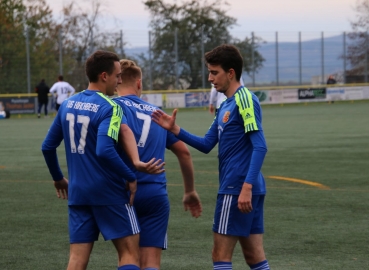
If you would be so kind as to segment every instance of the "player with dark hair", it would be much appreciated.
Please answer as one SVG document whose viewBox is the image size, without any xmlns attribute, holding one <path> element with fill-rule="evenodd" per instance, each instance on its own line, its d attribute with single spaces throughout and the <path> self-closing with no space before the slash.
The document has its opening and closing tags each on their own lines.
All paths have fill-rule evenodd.
<svg viewBox="0 0 369 270">
<path fill-rule="evenodd" d="M 119 59 L 116 54 L 104 51 L 96 51 L 86 60 L 86 74 L 89 79 L 88 89 L 71 97 L 61 105 L 58 113 L 42 145 L 42 151 L 53 180 L 59 198 L 68 199 L 70 247 L 70 254 L 68 270 L 86 269 L 94 242 L 98 240 L 99 233 L 101 233 L 105 240 L 112 240 L 118 254 L 118 270 L 139 270 L 139 249 L 138 245 L 140 229 L 136 217 L 133 201 L 137 187 L 136 176 L 125 164 L 119 156 L 116 150 L 123 112 L 118 105 L 107 97 L 113 95 L 116 87 L 121 83 Z M 63 175 L 59 166 L 56 151 L 62 140 L 64 140 L 69 177 L 69 182 Z M 150 172 L 152 165 L 157 173 L 161 173 L 160 165 L 151 161 L 146 164 L 140 164 Z M 126 187 L 130 190 L 130 194 L 127 194 Z"/>
<path fill-rule="evenodd" d="M 205 58 L 209 72 L 209 81 L 213 84 L 217 91 L 225 94 L 227 98 L 221 105 L 210 128 L 204 137 L 198 137 L 180 128 L 175 122 L 177 110 L 170 116 L 159 110 L 152 113 L 153 121 L 172 132 L 181 140 L 202 152 L 209 153 L 218 142 L 219 174 L 219 188 L 213 226 L 213 232 L 214 244 L 212 253 L 213 269 L 232 270 L 232 257 L 235 246 L 239 241 L 246 262 L 251 269 L 266 270 L 270 268 L 266 259 L 263 246 L 264 221 L 263 219 L 264 199 L 266 192 L 266 186 L 261 170 L 267 148 L 261 123 L 262 119 L 261 107 L 257 97 L 245 87 L 241 85 L 240 80 L 243 64 L 243 59 L 238 49 L 231 45 L 222 45 L 205 54 Z"/>
<path fill-rule="evenodd" d="M 75 93 L 75 90 L 68 82 L 64 81 L 64 77 L 61 75 L 59 75 L 58 78 L 58 82 L 55 83 L 50 89 L 50 93 L 52 93 L 55 97 L 56 95 L 56 110 L 58 111 L 60 107 L 64 100 L 71 96 Z"/>
<path fill-rule="evenodd" d="M 192 161 L 190 153 L 186 145 L 172 134 L 151 121 L 151 113 L 158 108 L 151 104 L 139 98 L 142 91 L 142 73 L 140 68 L 131 60 L 124 59 L 120 60 L 122 84 L 118 85 L 117 92 L 119 97 L 112 99 L 122 107 L 128 125 L 134 133 L 139 154 L 141 160 L 148 160 L 154 155 L 164 161 L 165 148 L 169 148 L 177 157 L 181 168 L 184 185 L 184 191 L 183 202 L 185 210 L 189 209 L 194 217 L 200 216 L 202 209 L 199 197 L 194 186 L 194 174 Z M 170 207 L 166 187 L 167 180 L 164 172 L 157 175 L 151 175 L 137 172 L 138 186 L 134 204 L 141 229 L 140 236 L 140 269 L 155 270 L 160 269 L 161 254 L 162 250 L 167 248 L 167 231 Z M 122 153 L 123 159 L 128 163 L 127 157 Z"/>
</svg>

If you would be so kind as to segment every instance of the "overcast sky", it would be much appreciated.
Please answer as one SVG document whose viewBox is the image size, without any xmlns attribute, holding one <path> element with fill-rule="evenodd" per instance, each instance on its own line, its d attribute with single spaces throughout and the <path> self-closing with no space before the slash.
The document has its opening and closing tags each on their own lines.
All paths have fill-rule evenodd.
<svg viewBox="0 0 369 270">
<path fill-rule="evenodd" d="M 228 10 L 227 14 L 233 17 L 237 18 L 237 24 L 231 31 L 231 35 L 243 38 L 253 32 L 267 41 L 274 40 L 275 32 L 278 32 L 279 41 L 298 41 L 298 32 L 301 31 L 303 41 L 320 37 L 323 30 L 325 36 L 330 36 L 337 35 L 345 31 L 350 31 L 351 27 L 350 22 L 355 20 L 356 14 L 354 8 L 358 0 L 246 0 L 226 0 L 231 5 L 223 7 Z M 128 42 L 128 47 L 148 46 L 148 28 L 150 16 L 144 5 L 142 0 L 103 0 L 103 15 L 102 22 L 105 28 L 109 30 L 117 29 L 117 31 L 123 30 L 125 42 Z M 45 0 L 53 11 L 56 18 L 60 18 L 60 15 L 63 4 L 70 3 L 70 0 Z M 80 0 L 77 4 L 88 10 L 91 6 L 91 0 Z M 183 2 L 179 0 L 166 0 L 167 3 Z"/>
</svg>

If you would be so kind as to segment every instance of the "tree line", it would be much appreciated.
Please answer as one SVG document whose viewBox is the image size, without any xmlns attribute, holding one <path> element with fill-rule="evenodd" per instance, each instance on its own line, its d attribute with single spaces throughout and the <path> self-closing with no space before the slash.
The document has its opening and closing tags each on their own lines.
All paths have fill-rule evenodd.
<svg viewBox="0 0 369 270">
<path fill-rule="evenodd" d="M 55 19 L 45 0 L 0 0 L 0 93 L 18 93 L 27 92 L 27 73 L 29 68 L 32 91 L 42 77 L 51 85 L 60 73 L 79 91 L 84 89 L 88 83 L 84 70 L 85 59 L 95 50 L 100 49 L 115 52 L 122 58 L 126 58 L 121 31 L 106 31 L 99 21 L 103 11 L 100 1 L 91 0 L 89 10 L 82 9 L 72 1 L 63 5 L 61 20 Z M 256 35 L 240 39 L 231 35 L 230 30 L 237 23 L 237 19 L 226 14 L 227 2 L 222 0 L 185 0 L 180 3 L 171 4 L 161 0 L 145 0 L 143 5 L 150 15 L 150 24 L 149 28 L 151 35 L 150 52 L 130 58 L 138 63 L 143 69 L 145 90 L 184 89 L 195 89 L 204 87 L 204 70 L 203 53 L 223 43 L 233 44 L 239 48 L 244 60 L 244 72 L 251 75 L 262 67 L 264 60 L 258 49 L 264 41 Z M 356 10 L 358 14 L 357 21 L 352 23 L 354 32 L 348 36 L 355 42 L 350 43 L 346 57 L 353 68 L 348 72 L 355 73 L 365 73 L 363 60 L 368 53 L 368 37 L 367 33 L 369 8 L 367 0 L 361 0 L 357 5 Z M 29 61 L 27 64 L 27 43 L 29 50 Z M 205 79 L 207 82 L 207 72 L 205 68 Z"/>
</svg>

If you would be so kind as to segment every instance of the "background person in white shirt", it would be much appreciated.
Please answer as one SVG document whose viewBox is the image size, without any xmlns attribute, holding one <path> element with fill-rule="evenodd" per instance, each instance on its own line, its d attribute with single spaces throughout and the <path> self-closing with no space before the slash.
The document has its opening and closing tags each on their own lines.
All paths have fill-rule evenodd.
<svg viewBox="0 0 369 270">
<path fill-rule="evenodd" d="M 58 82 L 57 82 L 51 87 L 50 92 L 51 93 L 55 96 L 56 96 L 56 110 L 58 111 L 59 108 L 63 101 L 75 93 L 75 89 L 67 82 L 64 81 L 62 75 L 59 75 L 58 78 Z"/>
<path fill-rule="evenodd" d="M 218 93 L 212 84 L 209 101 L 209 112 L 212 113 L 216 112 L 222 102 L 227 98 L 223 93 L 219 92 Z M 241 75 L 240 82 L 243 87 L 244 86 L 244 82 Z"/>
</svg>

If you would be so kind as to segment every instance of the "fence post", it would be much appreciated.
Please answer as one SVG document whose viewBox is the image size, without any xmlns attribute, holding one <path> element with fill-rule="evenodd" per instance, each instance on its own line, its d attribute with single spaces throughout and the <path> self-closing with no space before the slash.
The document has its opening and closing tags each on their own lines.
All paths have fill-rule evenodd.
<svg viewBox="0 0 369 270">
<path fill-rule="evenodd" d="M 369 48 L 368 43 L 368 32 L 365 32 L 365 82 L 368 83 L 368 46 Z"/>
<path fill-rule="evenodd" d="M 343 32 L 343 82 L 345 85 L 346 81 L 346 32 Z"/>
<path fill-rule="evenodd" d="M 63 75 L 63 64 L 62 47 L 62 29 L 60 29 L 59 32 L 59 41 L 58 39 L 59 47 L 59 75 Z"/>
<path fill-rule="evenodd" d="M 175 28 L 175 87 L 177 91 L 179 89 L 178 72 L 178 28 Z"/>
<path fill-rule="evenodd" d="M 302 44 L 301 37 L 301 33 L 300 31 L 298 37 L 298 41 L 299 57 L 299 84 L 302 85 Z"/>
<path fill-rule="evenodd" d="M 325 84 L 324 71 L 324 32 L 321 32 L 321 74 L 322 80 L 321 84 Z"/>
<path fill-rule="evenodd" d="M 151 56 L 152 51 L 151 36 L 151 31 L 149 31 L 149 90 L 152 90 L 153 89 L 152 80 L 152 54 Z"/>
<path fill-rule="evenodd" d="M 276 57 L 276 85 L 279 86 L 279 51 L 278 44 L 279 46 L 278 41 L 278 32 L 276 32 L 275 35 L 275 41 L 276 39 L 275 43 Z"/>
<path fill-rule="evenodd" d="M 252 67 L 252 84 L 254 88 L 255 86 L 255 68 L 254 51 L 254 32 L 251 33 L 252 37 L 251 55 Z"/>
<path fill-rule="evenodd" d="M 202 25 L 201 30 L 201 48 L 202 58 L 201 56 L 202 64 L 202 88 L 205 89 L 205 64 L 204 53 L 205 55 L 204 48 L 204 25 Z"/>
<path fill-rule="evenodd" d="M 27 67 L 27 90 L 29 95 L 31 91 L 31 82 L 30 65 L 30 59 L 29 42 L 29 30 L 28 25 L 25 25 L 26 29 L 26 49 Z"/>
<path fill-rule="evenodd" d="M 120 30 L 120 44 L 121 58 L 125 58 L 124 48 L 123 43 L 123 32 L 124 31 Z"/>
</svg>

